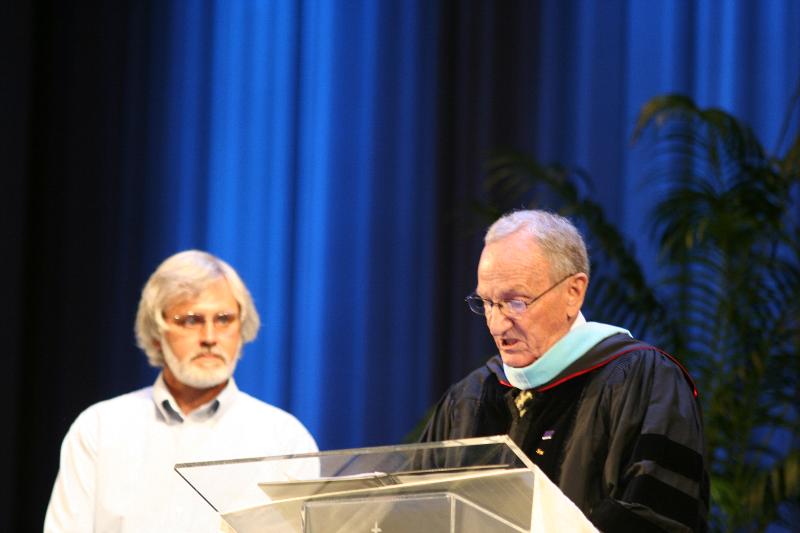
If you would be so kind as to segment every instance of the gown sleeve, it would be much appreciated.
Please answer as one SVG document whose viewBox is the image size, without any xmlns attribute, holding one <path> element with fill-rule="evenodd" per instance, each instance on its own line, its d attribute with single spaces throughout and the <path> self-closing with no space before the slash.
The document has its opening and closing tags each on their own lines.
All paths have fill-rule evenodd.
<svg viewBox="0 0 800 533">
<path fill-rule="evenodd" d="M 603 467 L 602 478 L 604 498 L 592 508 L 589 517 L 596 526 L 603 531 L 705 531 L 708 502 L 708 480 L 704 456 L 705 447 L 701 413 L 694 387 L 684 370 L 670 358 L 654 350 L 641 357 L 628 357 L 625 364 L 615 368 L 601 396 L 599 406 L 606 414 L 608 454 Z"/>
</svg>

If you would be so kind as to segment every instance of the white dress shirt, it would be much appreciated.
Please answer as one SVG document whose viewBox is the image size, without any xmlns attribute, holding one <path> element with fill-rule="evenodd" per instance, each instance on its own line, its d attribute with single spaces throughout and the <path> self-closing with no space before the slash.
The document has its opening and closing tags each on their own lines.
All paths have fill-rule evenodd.
<svg viewBox="0 0 800 533">
<path fill-rule="evenodd" d="M 224 390 L 210 402 L 184 417 L 160 375 L 154 385 L 93 405 L 80 414 L 69 430 L 62 444 L 60 468 L 47 510 L 44 527 L 45 533 L 96 533 L 217 532 L 220 527 L 220 517 L 174 469 L 176 463 L 268 456 L 318 451 L 316 443 L 304 426 L 292 415 L 240 391 L 232 378 Z"/>
</svg>

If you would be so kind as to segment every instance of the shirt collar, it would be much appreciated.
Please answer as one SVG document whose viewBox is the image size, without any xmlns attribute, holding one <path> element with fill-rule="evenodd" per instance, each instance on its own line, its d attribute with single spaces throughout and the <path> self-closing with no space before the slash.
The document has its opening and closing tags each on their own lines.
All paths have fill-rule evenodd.
<svg viewBox="0 0 800 533">
<path fill-rule="evenodd" d="M 173 396 L 167 387 L 161 371 L 158 376 L 153 386 L 153 400 L 158 411 L 164 420 L 169 424 L 182 423 L 187 419 L 198 422 L 206 421 L 216 415 L 220 415 L 229 408 L 234 401 L 239 390 L 232 376 L 229 380 L 225 388 L 212 400 L 194 410 L 188 415 L 184 415 Z"/>
<path fill-rule="evenodd" d="M 587 323 L 587 322 L 584 316 L 580 310 L 575 320 L 572 325 L 571 324 L 570 331 L 571 331 L 576 328 Z"/>
</svg>

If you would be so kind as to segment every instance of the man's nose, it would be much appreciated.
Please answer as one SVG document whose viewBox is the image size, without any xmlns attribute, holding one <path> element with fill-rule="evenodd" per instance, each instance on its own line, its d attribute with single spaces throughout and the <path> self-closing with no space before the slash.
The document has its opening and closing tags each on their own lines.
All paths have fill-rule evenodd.
<svg viewBox="0 0 800 533">
<path fill-rule="evenodd" d="M 201 330 L 201 336 L 200 341 L 201 345 L 205 347 L 209 347 L 214 346 L 217 342 L 216 338 L 217 332 L 213 320 L 207 320 L 203 326 Z"/>
<path fill-rule="evenodd" d="M 492 336 L 504 334 L 512 325 L 512 321 L 495 305 L 491 309 L 486 315 L 487 325 Z"/>
</svg>

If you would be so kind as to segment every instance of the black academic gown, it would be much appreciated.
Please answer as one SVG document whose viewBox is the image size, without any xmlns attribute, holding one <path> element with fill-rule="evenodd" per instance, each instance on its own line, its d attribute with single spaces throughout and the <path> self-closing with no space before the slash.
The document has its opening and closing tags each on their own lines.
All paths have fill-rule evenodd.
<svg viewBox="0 0 800 533">
<path fill-rule="evenodd" d="M 421 438 L 425 442 L 503 434 L 508 434 L 530 458 L 586 515 L 601 531 L 705 531 L 708 502 L 708 480 L 704 457 L 704 441 L 700 408 L 694 383 L 676 360 L 664 352 L 621 333 L 602 341 L 549 382 L 531 391 L 520 391 L 506 382 L 500 357 L 496 356 L 449 389 L 440 401 Z"/>
</svg>

